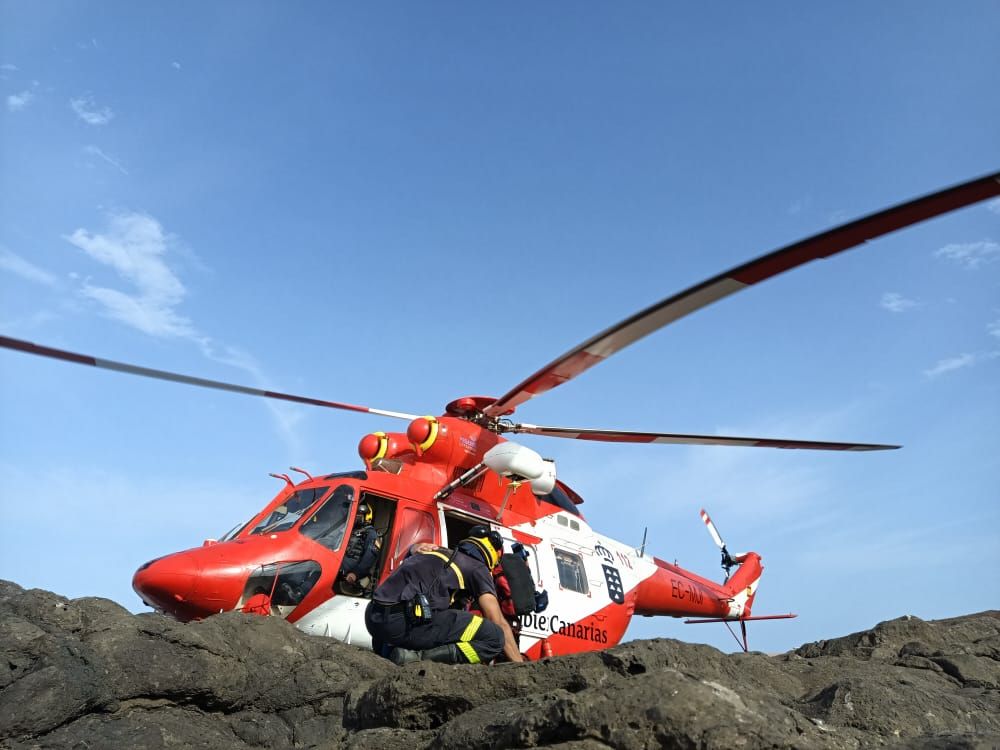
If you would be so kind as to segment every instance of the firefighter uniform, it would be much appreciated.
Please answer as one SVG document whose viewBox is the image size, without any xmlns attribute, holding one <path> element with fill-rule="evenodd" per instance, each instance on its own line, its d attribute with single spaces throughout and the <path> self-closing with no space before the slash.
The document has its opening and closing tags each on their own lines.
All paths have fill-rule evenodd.
<svg viewBox="0 0 1000 750">
<path fill-rule="evenodd" d="M 424 658 L 455 662 L 458 654 L 467 663 L 489 662 L 503 650 L 504 634 L 499 626 L 467 611 L 450 608 L 458 592 L 463 591 L 475 599 L 484 594 L 497 595 L 491 572 L 484 563 L 469 554 L 442 549 L 412 554 L 375 590 L 373 598 L 366 611 L 366 625 L 373 638 L 375 651 L 385 644 L 424 653 Z M 425 596 L 431 612 L 429 621 L 420 621 L 412 609 L 412 603 L 420 595 Z M 446 647 L 438 653 L 429 653 L 440 647 Z"/>
<path fill-rule="evenodd" d="M 350 573 L 354 573 L 356 580 L 360 581 L 370 576 L 378 557 L 380 546 L 380 541 L 377 529 L 370 525 L 357 528 L 351 534 L 344 556 L 340 572 L 341 577 L 345 577 Z"/>
</svg>

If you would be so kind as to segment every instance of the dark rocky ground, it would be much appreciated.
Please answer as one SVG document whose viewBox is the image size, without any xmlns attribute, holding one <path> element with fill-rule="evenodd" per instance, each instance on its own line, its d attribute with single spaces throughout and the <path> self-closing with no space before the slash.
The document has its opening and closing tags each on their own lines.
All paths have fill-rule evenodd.
<svg viewBox="0 0 1000 750">
<path fill-rule="evenodd" d="M 807 645 L 783 655 L 725 654 L 708 647 L 667 640 L 636 641 L 602 652 L 492 668 L 415 663 L 400 669 L 364 650 L 304 634 L 280 619 L 227 614 L 187 626 L 153 614 L 135 616 L 110 601 L 93 598 L 72 600 L 0 581 L 0 748 L 342 748 L 499 748 L 556 747 L 579 750 L 606 748 L 846 748 L 892 746 L 927 748 L 1000 748 L 1000 613 L 992 612 L 932 622 L 906 617 L 882 623 L 867 631 Z"/>
</svg>

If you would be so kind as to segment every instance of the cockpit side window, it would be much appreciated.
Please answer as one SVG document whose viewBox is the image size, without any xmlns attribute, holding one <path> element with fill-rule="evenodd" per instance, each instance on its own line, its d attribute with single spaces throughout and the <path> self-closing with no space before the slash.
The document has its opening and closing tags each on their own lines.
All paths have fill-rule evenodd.
<svg viewBox="0 0 1000 750">
<path fill-rule="evenodd" d="M 279 532 L 288 530 L 309 511 L 316 502 L 326 494 L 329 489 L 329 485 L 316 487 L 300 489 L 287 498 L 264 518 L 260 520 L 250 533 L 252 535 Z"/>
<path fill-rule="evenodd" d="M 354 488 L 350 485 L 339 485 L 329 497 L 303 524 L 299 529 L 302 534 L 318 542 L 331 550 L 338 550 L 344 537 L 354 498 Z"/>
</svg>

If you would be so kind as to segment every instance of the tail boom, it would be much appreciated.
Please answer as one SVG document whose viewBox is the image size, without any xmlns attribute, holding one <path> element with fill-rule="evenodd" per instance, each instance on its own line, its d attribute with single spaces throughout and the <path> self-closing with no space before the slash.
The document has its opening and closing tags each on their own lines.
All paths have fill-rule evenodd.
<svg viewBox="0 0 1000 750">
<path fill-rule="evenodd" d="M 739 557 L 740 567 L 726 584 L 720 585 L 682 568 L 654 557 L 655 572 L 640 583 L 636 592 L 635 614 L 646 616 L 692 616 L 710 618 L 734 619 L 749 616 L 759 579 L 763 570 L 758 554 L 751 552 Z"/>
</svg>

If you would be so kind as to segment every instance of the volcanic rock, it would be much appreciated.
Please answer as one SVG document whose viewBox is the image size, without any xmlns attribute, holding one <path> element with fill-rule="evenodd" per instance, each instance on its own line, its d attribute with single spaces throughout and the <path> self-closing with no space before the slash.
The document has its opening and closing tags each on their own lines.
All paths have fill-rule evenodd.
<svg viewBox="0 0 1000 750">
<path fill-rule="evenodd" d="M 601 652 L 553 658 L 523 665 L 463 666 L 417 663 L 400 668 L 364 650 L 328 639 L 304 635 L 282 619 L 229 613 L 185 625 L 154 614 L 134 615 L 110 601 L 94 598 L 70 599 L 0 581 L 0 748 L 341 748 L 574 748 L 857 748 L 861 747 L 1000 748 L 1000 613 L 992 612 L 931 622 L 905 616 L 844 637 L 808 644 L 784 655 L 724 654 L 712 648 L 664 639 L 635 641 Z"/>
</svg>

